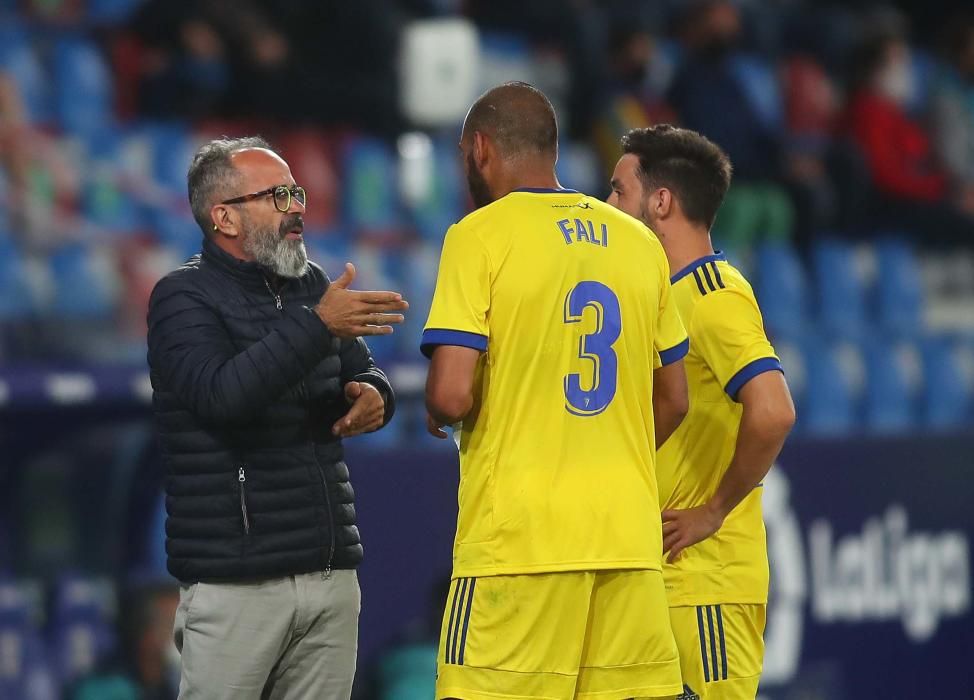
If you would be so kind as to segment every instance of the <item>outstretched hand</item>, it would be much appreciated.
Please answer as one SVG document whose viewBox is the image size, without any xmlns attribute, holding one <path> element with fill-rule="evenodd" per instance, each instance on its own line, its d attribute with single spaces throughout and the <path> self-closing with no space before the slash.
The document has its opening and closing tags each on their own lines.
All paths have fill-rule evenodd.
<svg viewBox="0 0 974 700">
<path fill-rule="evenodd" d="M 387 335 L 393 332 L 392 324 L 403 323 L 404 317 L 400 312 L 406 310 L 409 306 L 399 293 L 384 291 L 357 291 L 348 289 L 356 277 L 356 269 L 351 262 L 345 264 L 344 273 L 330 285 L 315 307 L 315 311 L 333 335 L 342 338 L 350 338 L 374 335 Z"/>
</svg>

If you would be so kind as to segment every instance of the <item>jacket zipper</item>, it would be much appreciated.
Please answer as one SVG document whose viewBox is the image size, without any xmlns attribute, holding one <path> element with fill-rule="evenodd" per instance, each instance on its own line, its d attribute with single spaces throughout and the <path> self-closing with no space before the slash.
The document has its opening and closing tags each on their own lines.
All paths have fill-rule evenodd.
<svg viewBox="0 0 974 700">
<path fill-rule="evenodd" d="M 326 564 L 321 576 L 322 580 L 327 580 L 331 574 L 336 545 L 335 525 L 332 507 L 328 494 L 328 486 L 323 469 L 318 459 L 314 444 L 313 435 L 309 432 L 309 438 L 312 455 L 323 486 L 323 494 L 329 521 L 329 552 Z M 283 304 L 281 295 L 275 292 L 265 276 L 264 279 L 265 285 L 275 301 L 276 307 L 279 311 L 283 311 Z M 310 401 L 304 380 L 301 384 L 301 390 L 306 399 L 310 411 Z M 243 505 L 243 495 L 241 490 L 241 501 Z"/>
<path fill-rule="evenodd" d="M 240 504 L 245 533 L 246 535 L 250 535 L 250 524 L 245 495 L 245 488 L 246 476 L 244 466 L 240 466 L 238 470 L 238 476 Z"/>
<path fill-rule="evenodd" d="M 277 310 L 279 311 L 283 311 L 283 305 L 281 296 L 273 290 L 266 277 L 263 277 L 263 281 L 265 282 L 265 285 L 275 301 Z"/>
</svg>

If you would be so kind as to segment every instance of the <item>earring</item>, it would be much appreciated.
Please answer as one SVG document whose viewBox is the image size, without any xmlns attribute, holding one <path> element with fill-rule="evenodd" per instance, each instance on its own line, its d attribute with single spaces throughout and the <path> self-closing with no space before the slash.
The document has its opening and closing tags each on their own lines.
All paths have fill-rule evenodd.
<svg viewBox="0 0 974 700">
<path fill-rule="evenodd" d="M 218 227 L 215 223 L 213 226 L 213 230 L 216 231 L 218 231 Z"/>
</svg>

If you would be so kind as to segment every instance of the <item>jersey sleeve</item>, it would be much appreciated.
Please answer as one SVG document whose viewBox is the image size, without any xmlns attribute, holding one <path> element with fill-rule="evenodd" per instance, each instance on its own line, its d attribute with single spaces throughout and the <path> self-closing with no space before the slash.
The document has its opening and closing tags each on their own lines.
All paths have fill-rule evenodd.
<svg viewBox="0 0 974 700">
<path fill-rule="evenodd" d="M 765 333 L 760 311 L 755 300 L 738 289 L 728 288 L 707 294 L 697 303 L 690 326 L 695 348 L 729 396 L 736 401 L 740 389 L 754 377 L 768 371 L 783 371 L 779 360 Z"/>
<path fill-rule="evenodd" d="M 421 350 L 425 356 L 431 357 L 433 350 L 440 345 L 451 345 L 468 347 L 482 351 L 487 350 L 489 334 L 487 316 L 490 304 L 491 267 L 487 251 L 479 236 L 473 231 L 458 224 L 451 227 L 446 234 L 440 260 L 438 274 L 430 312 L 421 340 Z"/>
<path fill-rule="evenodd" d="M 689 342 L 687 332 L 681 319 L 671 289 L 671 284 L 669 278 L 669 268 L 664 259 L 662 274 L 663 284 L 661 289 L 654 345 L 654 370 L 682 359 L 689 352 Z"/>
</svg>

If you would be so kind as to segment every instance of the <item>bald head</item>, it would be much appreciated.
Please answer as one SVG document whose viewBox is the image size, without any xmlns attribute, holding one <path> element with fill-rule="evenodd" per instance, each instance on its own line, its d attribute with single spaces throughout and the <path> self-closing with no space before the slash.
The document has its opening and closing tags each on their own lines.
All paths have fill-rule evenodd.
<svg viewBox="0 0 974 700">
<path fill-rule="evenodd" d="M 224 199 L 241 194 L 238 190 L 241 185 L 241 175 L 235 162 L 235 157 L 245 151 L 264 153 L 264 158 L 273 154 L 269 143 L 261 137 L 252 136 L 241 138 L 224 138 L 213 140 L 201 146 L 195 155 L 189 169 L 187 178 L 189 198 L 193 215 L 204 234 L 210 235 L 212 231 L 211 208 L 214 204 Z M 252 155 L 244 160 L 255 159 Z"/>
<path fill-rule="evenodd" d="M 465 120 L 462 139 L 469 139 L 477 131 L 493 140 L 501 157 L 508 160 L 524 157 L 539 157 L 550 158 L 553 164 L 557 157 L 558 130 L 555 112 L 548 98 L 537 88 L 522 82 L 509 82 L 487 91 L 472 106 Z"/>
</svg>

